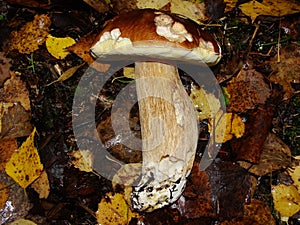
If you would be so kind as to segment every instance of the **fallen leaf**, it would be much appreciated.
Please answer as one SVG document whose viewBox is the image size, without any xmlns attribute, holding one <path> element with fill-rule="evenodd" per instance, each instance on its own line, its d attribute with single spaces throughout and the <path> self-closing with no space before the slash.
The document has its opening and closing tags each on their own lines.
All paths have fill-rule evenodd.
<svg viewBox="0 0 300 225">
<path fill-rule="evenodd" d="M 57 82 L 62 82 L 68 79 L 74 75 L 74 72 L 75 74 L 77 70 L 85 64 L 83 63 L 77 66 L 73 66 L 75 67 L 70 68 L 64 72 L 63 73 L 58 79 L 46 85 L 47 86 L 49 86 Z"/>
<path fill-rule="evenodd" d="M 162 8 L 170 2 L 170 0 L 151 0 L 153 1 L 145 0 L 137 0 L 136 5 L 139 9 L 150 8 L 156 9 L 160 9 Z"/>
<path fill-rule="evenodd" d="M 292 185 L 296 186 L 300 194 L 300 178 L 299 180 L 300 176 L 300 165 L 298 164 L 299 165 L 294 166 L 289 170 L 288 171 L 289 174 L 294 182 L 294 184 Z M 293 158 L 297 159 L 295 160 L 300 160 L 300 156 L 297 156 Z"/>
<path fill-rule="evenodd" d="M 43 171 L 39 177 L 31 184 L 31 186 L 39 195 L 39 199 L 46 198 L 49 196 L 50 192 L 50 186 L 47 173 L 45 172 L 47 171 Z"/>
<path fill-rule="evenodd" d="M 10 78 L 11 74 L 10 75 L 10 70 L 11 64 L 9 62 L 8 58 L 6 58 L 4 53 L 2 52 L 0 52 L 0 57 L 1 61 L 0 66 L 0 87 L 2 87 L 5 81 Z"/>
<path fill-rule="evenodd" d="M 18 102 L 21 104 L 26 111 L 30 111 L 30 105 L 29 94 L 25 84 L 14 72 L 11 72 L 11 78 L 4 83 L 4 87 L 0 90 L 0 102 L 12 103 L 14 104 Z"/>
<path fill-rule="evenodd" d="M 133 217 L 139 217 L 139 214 L 137 213 L 132 212 L 130 208 L 127 204 L 122 194 L 117 193 L 115 194 L 109 193 L 105 196 L 106 197 L 101 199 L 101 201 L 98 206 L 98 210 L 96 213 L 97 220 L 99 224 L 104 225 L 127 225 Z"/>
<path fill-rule="evenodd" d="M 23 188 L 25 188 L 32 183 L 35 179 L 39 177 L 43 169 L 43 165 L 41 164 L 39 155 L 37 150 L 34 144 L 34 137 L 36 129 L 34 129 L 30 135 L 23 144 L 19 147 L 18 151 L 14 153 L 6 165 L 6 173 L 11 177 Z"/>
<path fill-rule="evenodd" d="M 21 53 L 28 54 L 33 52 L 39 48 L 39 46 L 43 44 L 48 34 L 51 21 L 48 15 L 40 14 L 42 15 L 35 15 L 34 20 L 30 22 L 28 22 L 18 31 L 14 31 L 11 33 L 10 48 L 12 50 L 16 49 Z"/>
<path fill-rule="evenodd" d="M 285 92 L 284 97 L 284 99 L 289 99 L 291 96 L 295 91 L 292 86 L 291 83 L 300 83 L 300 56 L 299 58 L 300 52 L 300 47 L 296 45 L 291 45 L 283 47 L 280 50 L 280 56 L 281 60 L 278 64 L 277 60 L 277 56 L 275 56 L 271 59 L 270 64 L 273 71 L 269 78 L 271 82 L 273 82 L 279 84 L 283 87 L 283 91 Z"/>
<path fill-rule="evenodd" d="M 220 224 L 222 225 L 254 225 L 252 224 L 259 225 L 275 225 L 276 223 L 274 218 L 271 212 L 270 213 L 270 208 L 263 202 L 256 199 L 252 199 L 250 204 L 245 204 L 244 209 L 244 216 L 241 218 L 233 218 L 233 220 L 229 221 L 225 221 Z"/>
<path fill-rule="evenodd" d="M 296 1 L 290 0 L 292 1 L 280 0 L 276 0 L 276 5 L 273 0 L 269 0 L 257 1 L 254 0 L 250 1 L 240 5 L 239 7 L 245 15 L 250 16 L 253 22 L 257 17 L 261 15 L 272 16 L 280 17 L 291 14 L 296 13 L 300 11 L 300 5 Z"/>
<path fill-rule="evenodd" d="M 19 219 L 11 223 L 8 224 L 10 225 L 38 225 L 32 221 L 24 219 Z"/>
<path fill-rule="evenodd" d="M 264 104 L 269 97 L 271 93 L 270 89 L 266 83 L 262 74 L 258 72 L 253 69 L 246 70 L 242 69 L 236 77 L 232 78 L 232 80 L 228 83 L 226 87 L 226 91 L 229 96 L 229 104 L 227 107 L 227 112 L 232 112 L 241 113 L 254 108 L 259 104 Z"/>
<path fill-rule="evenodd" d="M 274 208 L 279 212 L 281 217 L 290 217 L 292 216 L 300 210 L 300 195 L 296 187 L 297 186 L 291 185 L 289 186 L 282 184 L 274 186 L 273 184 L 271 192 L 273 197 Z"/>
<path fill-rule="evenodd" d="M 100 13 L 104 13 L 110 10 L 109 5 L 110 1 L 108 0 L 84 0 L 84 2 L 85 2 L 93 8 Z"/>
<path fill-rule="evenodd" d="M 284 169 L 288 168 L 291 164 L 291 152 L 288 146 L 278 137 L 274 134 L 273 133 L 269 133 L 266 140 L 263 145 L 259 163 L 257 164 L 253 164 L 243 161 L 239 161 L 240 166 L 248 170 L 249 172 L 254 174 L 258 176 L 263 176 L 280 169 Z"/>
<path fill-rule="evenodd" d="M 9 160 L 14 152 L 18 149 L 17 140 L 15 139 L 9 139 L 8 138 L 0 140 L 0 156 L 1 154 L 0 161 L 0 171 L 4 169 L 6 165 L 6 164 Z"/>
<path fill-rule="evenodd" d="M 53 56 L 58 59 L 63 59 L 70 53 L 65 49 L 70 46 L 71 46 L 76 43 L 74 39 L 70 37 L 58 38 L 60 37 L 53 37 L 53 36 L 49 34 L 47 37 L 46 42 L 46 46 L 49 53 Z"/>
<path fill-rule="evenodd" d="M 232 11 L 236 6 L 236 5 L 238 2 L 238 0 L 224 0 L 224 2 L 226 5 L 225 9 L 225 13 L 228 12 Z"/>
<path fill-rule="evenodd" d="M 93 170 L 93 153 L 89 150 L 78 150 L 76 151 L 72 151 L 69 155 L 73 158 L 71 162 L 72 166 L 73 164 L 75 168 L 77 168 L 82 171 L 88 172 L 92 172 Z"/>
<path fill-rule="evenodd" d="M 0 183 L 0 210 L 3 209 L 3 208 L 5 204 L 8 199 L 9 195 L 8 197 L 8 193 L 7 189 L 4 184 Z"/>
</svg>

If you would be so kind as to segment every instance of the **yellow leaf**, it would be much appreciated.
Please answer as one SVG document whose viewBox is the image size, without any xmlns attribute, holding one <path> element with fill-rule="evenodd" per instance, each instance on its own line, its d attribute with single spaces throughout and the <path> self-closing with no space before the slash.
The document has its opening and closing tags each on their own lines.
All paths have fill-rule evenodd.
<svg viewBox="0 0 300 225">
<path fill-rule="evenodd" d="M 49 53 L 53 56 L 58 59 L 63 59 L 70 53 L 64 49 L 76 43 L 75 40 L 70 37 L 58 38 L 53 36 L 49 34 L 47 37 L 46 42 L 46 46 Z"/>
<path fill-rule="evenodd" d="M 74 67 L 70 68 L 63 73 L 58 79 L 46 85 L 47 86 L 49 86 L 53 84 L 54 83 L 58 82 L 62 82 L 68 79 L 73 76 L 76 71 L 82 66 L 85 64 L 83 63 L 79 65 Z"/>
<path fill-rule="evenodd" d="M 70 154 L 71 157 L 73 157 L 73 159 L 71 162 L 72 166 L 73 164 L 75 168 L 77 168 L 82 171 L 88 172 L 92 172 L 93 170 L 93 155 L 91 151 L 89 150 L 80 150 L 76 151 L 72 151 Z"/>
<path fill-rule="evenodd" d="M 294 182 L 294 184 L 298 189 L 300 193 L 300 178 L 299 180 L 300 176 L 300 165 L 294 167 L 290 170 L 288 170 L 289 173 L 291 177 Z M 300 160 L 300 156 L 296 156 L 295 159 Z"/>
<path fill-rule="evenodd" d="M 43 171 L 40 177 L 34 181 L 31 185 L 32 188 L 39 194 L 39 198 L 47 198 L 49 196 L 50 190 L 50 186 L 47 173 L 45 172 L 47 171 Z"/>
<path fill-rule="evenodd" d="M 29 220 L 23 219 L 19 219 L 9 224 L 10 225 L 35 225 L 37 224 Z"/>
<path fill-rule="evenodd" d="M 276 0 L 276 3 L 272 0 L 265 0 L 261 3 L 257 1 L 250 1 L 246 3 L 240 5 L 239 7 L 245 15 L 250 16 L 253 22 L 258 16 L 262 15 L 271 16 L 277 16 L 277 17 L 295 13 L 299 12 L 300 8 L 300 4 L 297 4 L 296 1 Z"/>
<path fill-rule="evenodd" d="M 42 15 L 35 15 L 34 20 L 31 22 L 26 23 L 19 31 L 13 31 L 11 34 L 10 47 L 11 51 L 12 49 L 16 49 L 21 53 L 23 53 L 28 54 L 33 52 L 38 49 L 39 45 L 43 44 L 47 35 L 48 35 L 50 24 L 51 26 L 51 21 L 48 15 Z"/>
<path fill-rule="evenodd" d="M 40 156 L 39 158 L 38 152 L 34 145 L 34 137 L 36 129 L 34 129 L 31 134 L 21 146 L 18 151 L 13 154 L 9 160 L 6 165 L 6 173 L 16 181 L 22 188 L 26 188 L 29 185 L 36 179 L 39 177 L 43 170 L 43 166 L 40 161 Z"/>
<path fill-rule="evenodd" d="M 122 194 L 116 193 L 117 194 L 108 193 L 106 197 L 102 199 L 98 206 L 98 210 L 96 213 L 97 220 L 99 224 L 104 225 L 127 225 L 133 217 L 138 217 L 138 213 L 133 213 L 130 208 L 127 204 Z"/>
<path fill-rule="evenodd" d="M 281 184 L 276 186 L 272 186 L 272 193 L 274 205 L 275 209 L 279 212 L 281 217 L 288 217 L 292 216 L 300 210 L 300 196 L 296 187 L 293 185 L 288 186 L 283 184 Z"/>
</svg>

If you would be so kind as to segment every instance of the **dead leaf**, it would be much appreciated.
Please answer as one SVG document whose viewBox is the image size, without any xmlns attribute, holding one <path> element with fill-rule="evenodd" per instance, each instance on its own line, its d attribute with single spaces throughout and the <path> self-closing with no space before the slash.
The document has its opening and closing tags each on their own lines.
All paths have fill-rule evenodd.
<svg viewBox="0 0 300 225">
<path fill-rule="evenodd" d="M 30 105 L 29 94 L 25 84 L 14 72 L 11 72 L 11 78 L 4 83 L 4 87 L 0 90 L 0 102 L 12 103 L 14 104 L 18 102 L 23 106 L 26 111 L 30 111 Z"/>
<path fill-rule="evenodd" d="M 8 197 L 8 193 L 7 189 L 4 184 L 0 183 L 0 210 L 3 209 L 3 208 L 5 204 L 8 199 L 9 195 Z"/>
<path fill-rule="evenodd" d="M 68 79 L 74 75 L 74 72 L 75 74 L 77 70 L 85 64 L 83 63 L 77 66 L 73 66 L 75 67 L 70 68 L 64 72 L 63 73 L 58 79 L 46 85 L 47 86 L 49 86 L 57 82 L 62 82 Z"/>
<path fill-rule="evenodd" d="M 109 11 L 109 5 L 110 1 L 108 0 L 84 0 L 84 2 L 85 2 L 93 8 L 100 13 L 104 13 L 108 11 Z"/>
<path fill-rule="evenodd" d="M 299 165 L 294 166 L 289 170 L 288 171 L 288 172 L 292 179 L 294 183 L 293 185 L 296 186 L 300 194 L 300 178 L 299 180 L 300 176 L 300 165 L 298 164 Z M 296 160 L 300 160 L 300 156 L 296 156 L 295 158 Z"/>
<path fill-rule="evenodd" d="M 98 206 L 98 210 L 96 214 L 97 220 L 99 224 L 106 225 L 127 225 L 133 217 L 139 218 L 139 214 L 131 211 L 130 207 L 129 207 L 124 199 L 122 194 L 116 193 L 117 194 L 108 193 L 105 198 L 102 198 L 101 201 Z"/>
<path fill-rule="evenodd" d="M 289 186 L 282 184 L 279 185 L 274 185 L 273 184 L 271 194 L 272 192 L 274 206 L 277 211 L 279 212 L 281 217 L 290 217 L 292 216 L 300 210 L 300 195 L 296 187 L 297 186 L 291 185 Z"/>
<path fill-rule="evenodd" d="M 0 171 L 4 169 L 6 165 L 7 161 L 8 162 L 12 155 L 18 148 L 16 139 L 6 139 L 8 138 L 0 140 L 0 156 L 1 154 L 0 161 Z"/>
<path fill-rule="evenodd" d="M 270 213 L 270 208 L 263 202 L 256 199 L 252 199 L 250 204 L 245 204 L 244 208 L 245 208 L 244 212 L 244 216 L 241 218 L 234 218 L 234 220 L 221 222 L 221 225 L 254 225 L 252 224 L 259 225 L 275 225 L 276 223 L 274 218 L 271 212 Z"/>
<path fill-rule="evenodd" d="M 8 224 L 10 225 L 38 225 L 32 221 L 24 219 L 19 219 L 11 223 Z"/>
<path fill-rule="evenodd" d="M 6 58 L 4 53 L 2 52 L 0 52 L 0 60 L 1 58 L 0 63 L 0 87 L 2 87 L 5 81 L 11 76 L 10 71 L 11 64 L 9 62 L 8 58 Z"/>
<path fill-rule="evenodd" d="M 257 1 L 253 0 L 251 1 L 250 1 L 240 5 L 239 7 L 245 15 L 250 16 L 253 22 L 259 15 L 274 16 L 279 17 L 299 12 L 300 10 L 300 6 L 298 2 L 297 4 L 297 1 L 276 0 L 276 5 L 273 0 L 269 0 Z"/>
<path fill-rule="evenodd" d="M 263 75 L 253 69 L 247 70 L 242 69 L 237 76 L 230 81 L 226 87 L 226 90 L 229 95 L 229 105 L 227 108 L 227 112 L 232 112 L 241 113 L 254 108 L 259 104 L 264 104 L 269 97 L 271 93 L 270 89 L 266 83 L 265 83 Z"/>
<path fill-rule="evenodd" d="M 76 150 L 78 151 L 73 151 L 69 154 L 73 159 L 71 162 L 72 166 L 73 164 L 75 168 L 77 168 L 82 171 L 88 172 L 92 172 L 93 170 L 93 153 L 89 150 Z"/>
<path fill-rule="evenodd" d="M 43 169 L 43 165 L 41 164 L 39 155 L 37 150 L 34 145 L 34 136 L 36 130 L 35 127 L 31 134 L 21 146 L 18 151 L 14 153 L 6 165 L 6 173 L 11 177 L 23 188 L 25 188 L 32 183 L 35 179 L 39 177 Z"/>
<path fill-rule="evenodd" d="M 49 53 L 53 56 L 58 59 L 64 59 L 69 53 L 70 52 L 66 51 L 66 48 L 76 43 L 74 39 L 70 37 L 66 37 L 62 38 L 54 37 L 53 36 L 49 34 L 46 39 L 46 46 Z"/>
<path fill-rule="evenodd" d="M 0 102 L 1 106 L 0 113 L 0 133 L 1 137 L 8 138 L 15 138 L 22 137 L 30 135 L 31 131 L 32 131 L 33 127 L 31 123 L 31 116 L 32 116 L 30 111 L 25 111 L 25 110 L 21 105 L 17 103 L 13 104 L 14 103 L 8 103 Z"/>
<path fill-rule="evenodd" d="M 28 54 L 33 52 L 39 48 L 39 46 L 43 44 L 48 34 L 51 21 L 48 15 L 40 14 L 42 15 L 37 15 L 35 16 L 33 21 L 29 22 L 28 22 L 18 31 L 14 31 L 11 33 L 10 48 L 12 50 L 16 49 L 17 50 L 21 53 Z"/>
<path fill-rule="evenodd" d="M 232 11 L 236 6 L 236 5 L 238 2 L 238 0 L 224 0 L 224 2 L 226 5 L 225 9 L 225 13 L 228 12 Z"/>
<path fill-rule="evenodd" d="M 289 167 L 291 164 L 291 152 L 288 146 L 278 137 L 274 134 L 273 133 L 269 133 L 265 142 L 262 148 L 262 151 L 259 163 L 254 165 L 250 163 L 243 161 L 239 161 L 240 166 L 241 166 L 246 169 L 250 172 L 258 176 L 263 176 L 277 170 Z"/>
<path fill-rule="evenodd" d="M 235 156 L 233 160 L 239 161 L 240 160 L 244 160 L 250 162 L 254 164 L 258 164 L 260 160 L 263 145 L 268 135 L 269 129 L 272 124 L 272 120 L 274 112 L 273 106 L 269 106 L 268 104 L 265 104 L 252 111 L 250 115 L 245 123 L 245 132 L 242 138 L 238 139 L 232 139 L 230 142 L 232 153 Z"/>
<path fill-rule="evenodd" d="M 43 171 L 41 175 L 31 184 L 31 187 L 39 194 L 39 198 L 41 199 L 44 198 L 48 198 L 48 197 L 50 193 L 50 186 L 47 173 L 45 172 L 47 171 Z"/>
<path fill-rule="evenodd" d="M 291 83 L 300 83 L 300 75 L 299 77 L 300 71 L 300 46 L 295 45 L 291 45 L 283 47 L 280 50 L 280 56 L 281 60 L 279 64 L 277 61 L 277 56 L 275 56 L 271 59 L 270 64 L 272 68 L 273 72 L 270 76 L 269 79 L 273 82 L 282 85 L 283 89 L 285 93 L 284 95 L 284 99 L 289 99 L 291 96 L 295 91 L 292 86 Z"/>
</svg>

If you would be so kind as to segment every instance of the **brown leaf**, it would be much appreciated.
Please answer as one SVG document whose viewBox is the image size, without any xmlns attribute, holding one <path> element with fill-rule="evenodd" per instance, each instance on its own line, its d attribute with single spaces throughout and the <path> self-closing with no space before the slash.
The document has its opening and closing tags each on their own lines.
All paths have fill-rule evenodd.
<svg viewBox="0 0 300 225">
<path fill-rule="evenodd" d="M 4 169 L 6 165 L 6 162 L 8 162 L 13 153 L 18 149 L 17 143 L 16 139 L 4 139 L 0 140 L 0 156 L 1 154 L 0 161 L 0 170 Z"/>
<path fill-rule="evenodd" d="M 248 169 L 249 172 L 253 173 L 258 176 L 263 176 L 273 171 L 280 170 L 278 169 L 286 168 L 291 165 L 291 152 L 288 146 L 278 137 L 274 134 L 273 133 L 269 133 L 265 142 L 262 148 L 262 151 L 259 163 L 256 165 L 247 162 L 241 161 L 239 163 L 243 168 Z"/>
<path fill-rule="evenodd" d="M 18 31 L 14 31 L 11 33 L 10 48 L 11 50 L 16 49 L 21 53 L 23 53 L 28 54 L 33 52 L 38 49 L 40 45 L 42 45 L 45 41 L 48 34 L 51 21 L 48 15 L 42 15 L 37 15 L 35 16 L 33 21 L 29 22 L 28 22 Z"/>
<path fill-rule="evenodd" d="M 10 76 L 10 66 L 11 66 L 8 59 L 5 56 L 3 52 L 0 52 L 0 87 L 2 87 L 5 81 L 9 78 L 10 78 L 11 74 Z"/>
<path fill-rule="evenodd" d="M 101 0 L 84 0 L 84 2 L 85 2 L 96 10 L 100 13 L 104 13 L 108 11 L 109 11 L 109 7 L 107 3 L 109 1 Z"/>
<path fill-rule="evenodd" d="M 281 48 L 280 52 L 280 56 L 281 60 L 279 64 L 277 61 L 277 55 L 273 57 L 271 62 L 270 63 L 271 66 L 273 70 L 273 72 L 269 78 L 272 82 L 282 85 L 283 89 L 285 93 L 284 98 L 286 99 L 290 98 L 290 97 L 295 91 L 292 86 L 291 83 L 300 83 L 300 47 L 296 45 L 291 45 Z"/>
<path fill-rule="evenodd" d="M 244 112 L 250 109 L 254 109 L 258 104 L 264 104 L 266 100 L 270 97 L 270 89 L 266 83 L 265 83 L 263 75 L 253 69 L 247 70 L 242 69 L 239 74 L 230 81 L 226 88 L 227 91 L 230 96 L 230 102 L 227 108 L 228 112 L 235 112 L 239 113 Z"/>
<path fill-rule="evenodd" d="M 255 110 L 251 114 L 247 120 L 245 128 L 245 132 L 242 138 L 236 139 L 231 140 L 232 155 L 234 160 L 244 160 L 255 164 L 259 163 L 263 145 L 266 139 L 271 125 L 274 112 L 273 107 L 266 105 L 262 105 Z"/>
</svg>

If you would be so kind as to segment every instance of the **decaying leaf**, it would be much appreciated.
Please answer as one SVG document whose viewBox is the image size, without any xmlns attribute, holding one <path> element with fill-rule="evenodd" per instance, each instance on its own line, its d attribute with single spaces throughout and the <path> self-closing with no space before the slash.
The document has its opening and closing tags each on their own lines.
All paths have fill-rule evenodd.
<svg viewBox="0 0 300 225">
<path fill-rule="evenodd" d="M 85 2 L 100 13 L 104 13 L 108 11 L 109 11 L 109 5 L 110 1 L 108 0 L 84 0 L 84 2 Z"/>
<path fill-rule="evenodd" d="M 98 210 L 96 214 L 97 220 L 99 224 L 106 225 L 127 225 L 133 217 L 139 217 L 139 214 L 132 212 L 130 208 L 127 204 L 122 194 L 116 193 L 117 194 L 108 193 L 105 198 L 102 198 L 102 199 L 98 206 Z"/>
<path fill-rule="evenodd" d="M 43 165 L 41 164 L 39 155 L 37 150 L 34 144 L 34 137 L 36 129 L 34 129 L 31 134 L 21 146 L 18 151 L 14 153 L 6 165 L 6 173 L 11 177 L 23 188 L 25 188 L 33 182 L 37 178 L 41 175 L 43 169 Z"/>
<path fill-rule="evenodd" d="M 285 99 L 289 99 L 290 97 L 295 91 L 292 86 L 291 83 L 300 83 L 300 75 L 299 77 L 300 71 L 300 47 L 296 45 L 291 45 L 283 47 L 282 47 L 280 51 L 280 56 L 281 60 L 279 64 L 277 61 L 277 56 L 274 56 L 271 60 L 270 64 L 274 72 L 270 75 L 269 79 L 273 82 L 282 85 L 284 92 L 285 92 L 284 97 Z"/>
<path fill-rule="evenodd" d="M 0 66 L 0 87 L 2 87 L 5 81 L 9 78 L 10 78 L 11 74 L 10 73 L 10 68 L 11 64 L 9 62 L 8 58 L 6 58 L 4 53 L 2 52 L 0 52 L 0 57 L 1 61 Z"/>
<path fill-rule="evenodd" d="M 286 168 L 291 165 L 291 152 L 288 146 L 278 137 L 274 134 L 273 133 L 269 133 L 265 142 L 262 148 L 262 151 L 259 163 L 254 165 L 250 163 L 243 161 L 239 161 L 240 166 L 241 166 L 246 169 L 250 172 L 258 176 L 263 176 L 268 174 L 271 172 L 284 168 Z"/>
<path fill-rule="evenodd" d="M 13 103 L 19 102 L 24 108 L 25 110 L 30 111 L 30 105 L 29 94 L 24 82 L 18 77 L 15 73 L 11 72 L 11 78 L 4 83 L 4 87 L 0 90 L 0 102 Z"/>
<path fill-rule="evenodd" d="M 48 34 L 51 21 L 48 15 L 40 14 L 42 15 L 37 15 L 35 16 L 33 21 L 27 23 L 18 31 L 14 31 L 11 33 L 10 48 L 11 50 L 16 49 L 21 53 L 28 54 L 33 52 L 39 48 L 39 46 L 43 44 Z"/>
<path fill-rule="evenodd" d="M 37 225 L 37 224 L 29 220 L 23 219 L 19 219 L 9 224 L 10 225 Z"/>
<path fill-rule="evenodd" d="M 18 148 L 17 144 L 17 140 L 15 139 L 4 139 L 0 140 L 0 156 L 1 154 L 0 161 L 0 171 L 4 169 L 7 163 L 11 157 L 11 156 Z"/>
<path fill-rule="evenodd" d="M 46 42 L 46 46 L 49 53 L 53 56 L 58 59 L 64 59 L 69 53 L 70 52 L 66 51 L 66 48 L 76 43 L 74 39 L 70 37 L 58 38 L 60 37 L 53 37 L 53 36 L 49 34 L 47 37 Z"/>
<path fill-rule="evenodd" d="M 250 109 L 254 109 L 258 104 L 264 104 L 266 100 L 270 97 L 271 91 L 267 84 L 265 83 L 263 75 L 253 69 L 248 70 L 241 70 L 238 75 L 231 80 L 226 87 L 226 90 L 229 95 L 229 104 L 227 108 L 227 112 L 234 112 L 241 113 L 246 111 Z"/>
<path fill-rule="evenodd" d="M 292 185 L 288 186 L 283 184 L 279 184 L 281 185 L 272 186 L 272 191 L 273 201 L 275 209 L 279 212 L 281 217 L 290 217 L 292 216 L 300 210 L 300 195 L 296 187 L 297 186 Z"/>
<path fill-rule="evenodd" d="M 77 66 L 73 66 L 75 67 L 70 68 L 64 72 L 63 73 L 58 79 L 46 85 L 47 86 L 49 86 L 57 82 L 62 82 L 68 79 L 74 75 L 74 72 L 75 74 L 77 70 L 85 64 L 83 63 Z"/>
<path fill-rule="evenodd" d="M 300 11 L 300 4 L 295 1 L 277 0 L 275 5 L 274 1 L 270 0 L 258 1 L 253 0 L 240 5 L 239 7 L 245 15 L 250 16 L 253 22 L 258 16 L 262 15 L 271 16 L 278 16 L 276 17 L 284 16 L 290 14 L 296 13 Z"/>
<path fill-rule="evenodd" d="M 241 218 L 233 218 L 233 220 L 229 221 L 225 221 L 220 224 L 222 225 L 253 225 L 251 224 L 260 225 L 275 225 L 276 223 L 274 218 L 271 212 L 270 213 L 270 208 L 263 202 L 256 199 L 252 199 L 250 204 L 245 204 L 244 208 L 245 208 L 244 212 L 244 216 Z"/>
<path fill-rule="evenodd" d="M 235 8 L 237 3 L 238 3 L 238 0 L 224 0 L 224 2 L 226 5 L 225 12 L 227 12 L 231 11 Z"/>
<path fill-rule="evenodd" d="M 8 199 L 8 192 L 6 187 L 5 189 L 5 185 L 1 183 L 0 184 L 0 212 L 1 210 L 4 206 L 6 202 Z"/>
<path fill-rule="evenodd" d="M 49 196 L 50 190 L 50 186 L 47 173 L 45 172 L 47 171 L 43 171 L 41 175 L 31 184 L 31 187 L 39 194 L 39 198 L 47 198 Z"/>
<path fill-rule="evenodd" d="M 87 150 L 80 150 L 76 151 L 72 151 L 70 154 L 71 157 L 73 157 L 73 159 L 71 162 L 72 166 L 73 164 L 75 168 L 77 168 L 82 171 L 88 172 L 92 172 L 93 170 L 93 154 L 91 151 Z"/>
<path fill-rule="evenodd" d="M 170 0 L 151 0 L 153 1 L 145 0 L 137 0 L 136 4 L 137 8 L 142 9 L 147 8 L 160 9 L 162 8 L 169 3 L 170 3 Z"/>
</svg>

